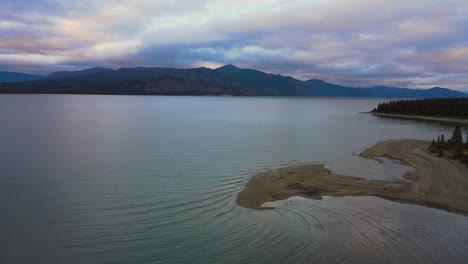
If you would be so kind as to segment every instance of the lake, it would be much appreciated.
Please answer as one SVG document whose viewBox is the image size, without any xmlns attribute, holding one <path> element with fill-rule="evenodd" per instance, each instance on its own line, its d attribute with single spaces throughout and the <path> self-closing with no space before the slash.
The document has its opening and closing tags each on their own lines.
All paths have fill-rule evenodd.
<svg viewBox="0 0 468 264">
<path fill-rule="evenodd" d="M 324 197 L 322 201 L 296 198 L 275 202 L 276 209 L 263 211 L 242 208 L 236 205 L 235 197 L 256 173 L 282 166 L 306 163 L 320 163 L 337 173 L 375 179 L 398 178 L 408 170 L 406 166 L 387 161 L 382 164 L 357 157 L 360 152 L 382 140 L 400 138 L 431 139 L 442 133 L 450 136 L 453 126 L 426 122 L 377 117 L 359 112 L 372 110 L 382 99 L 372 99 L 245 97 L 208 97 L 61 95 L 0 95 L 0 263 L 304 263 L 468 263 L 468 217 L 423 206 L 397 203 L 374 197 Z"/>
</svg>

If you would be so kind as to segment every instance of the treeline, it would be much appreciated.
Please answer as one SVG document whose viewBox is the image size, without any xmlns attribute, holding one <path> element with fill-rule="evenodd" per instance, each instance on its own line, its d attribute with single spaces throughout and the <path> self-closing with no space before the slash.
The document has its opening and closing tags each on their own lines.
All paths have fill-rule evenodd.
<svg viewBox="0 0 468 264">
<path fill-rule="evenodd" d="M 464 154 L 464 149 L 468 147 L 468 134 L 466 143 L 463 142 L 461 127 L 457 126 L 452 134 L 452 136 L 450 139 L 446 140 L 444 134 L 443 134 L 437 138 L 437 140 L 434 139 L 431 144 L 429 148 L 432 152 L 438 152 L 440 156 L 444 156 L 443 151 L 446 151 L 451 150 L 454 152 L 454 156 L 455 158 L 459 158 L 463 156 Z"/>
<path fill-rule="evenodd" d="M 446 99 L 430 99 L 408 100 L 400 100 L 381 103 L 375 108 L 374 108 L 372 112 L 393 114 L 416 115 L 436 116 L 447 117 L 453 117 L 468 118 L 468 98 L 462 98 Z"/>
<path fill-rule="evenodd" d="M 468 133 L 467 136 L 466 142 L 463 141 L 462 132 L 461 128 L 458 125 L 453 132 L 450 139 L 446 140 L 444 134 L 438 137 L 437 140 L 433 140 L 429 147 L 429 151 L 434 153 L 438 153 L 439 157 L 443 157 L 445 156 L 459 160 L 463 163 L 468 167 L 468 154 L 467 156 L 468 148 Z"/>
</svg>

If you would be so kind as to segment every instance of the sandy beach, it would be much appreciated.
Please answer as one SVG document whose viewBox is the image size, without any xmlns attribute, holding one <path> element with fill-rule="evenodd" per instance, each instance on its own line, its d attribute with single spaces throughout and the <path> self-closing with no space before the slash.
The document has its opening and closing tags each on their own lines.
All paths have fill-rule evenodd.
<svg viewBox="0 0 468 264">
<path fill-rule="evenodd" d="M 322 165 L 305 165 L 285 167 L 261 173 L 253 177 L 244 190 L 239 193 L 236 200 L 237 204 L 246 208 L 263 209 L 271 209 L 271 207 L 261 207 L 264 203 L 277 200 L 283 200 L 293 196 L 300 196 L 319 199 L 323 196 L 341 197 L 346 196 L 375 196 L 395 201 L 423 205 L 447 210 L 468 216 L 468 168 L 457 161 L 441 158 L 427 152 L 429 141 L 413 140 L 391 140 L 379 143 L 360 154 L 363 158 L 378 160 L 377 157 L 385 157 L 398 160 L 414 168 L 414 172 L 405 174 L 403 179 L 394 181 L 374 180 L 333 174 Z"/>
<path fill-rule="evenodd" d="M 363 113 L 371 114 L 377 116 L 395 118 L 399 118 L 417 120 L 429 121 L 446 123 L 459 124 L 468 124 L 468 119 L 457 118 L 439 117 L 429 116 L 409 115 L 391 114 L 383 113 L 369 112 L 365 112 Z"/>
</svg>

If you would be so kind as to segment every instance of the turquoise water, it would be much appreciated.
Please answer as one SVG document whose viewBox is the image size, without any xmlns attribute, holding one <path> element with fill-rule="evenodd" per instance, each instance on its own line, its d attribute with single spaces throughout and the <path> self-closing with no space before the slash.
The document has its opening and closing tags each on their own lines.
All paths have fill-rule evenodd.
<svg viewBox="0 0 468 264">
<path fill-rule="evenodd" d="M 295 198 L 275 203 L 278 209 L 263 211 L 240 208 L 235 203 L 235 198 L 252 176 L 259 172 L 280 166 L 302 163 L 322 163 L 335 172 L 370 178 L 393 178 L 401 176 L 408 168 L 388 161 L 380 166 L 376 161 L 364 160 L 355 155 L 379 141 L 392 138 L 408 138 L 431 139 L 441 133 L 449 134 L 453 126 L 430 123 L 376 117 L 357 113 L 374 108 L 380 100 L 372 99 L 284 98 L 254 97 L 190 97 L 58 95 L 0 95 L 0 263 L 422 263 L 466 263 L 468 259 L 468 217 L 421 206 L 396 203 L 373 197 L 325 198 L 321 201 Z"/>
</svg>

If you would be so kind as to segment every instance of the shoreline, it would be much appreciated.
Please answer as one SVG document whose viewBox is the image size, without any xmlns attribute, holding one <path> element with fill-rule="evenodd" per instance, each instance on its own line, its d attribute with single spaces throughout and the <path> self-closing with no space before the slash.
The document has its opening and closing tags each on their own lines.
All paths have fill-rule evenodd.
<svg viewBox="0 0 468 264">
<path fill-rule="evenodd" d="M 443 117 L 425 116 L 413 115 L 393 114 L 374 112 L 363 112 L 361 113 L 370 114 L 376 116 L 383 117 L 398 118 L 416 120 L 429 121 L 446 123 L 457 124 L 462 124 L 467 125 L 468 123 L 468 119 L 457 118 Z"/>
<path fill-rule="evenodd" d="M 468 216 L 468 168 L 457 161 L 437 157 L 426 151 L 430 142 L 419 140 L 390 140 L 379 143 L 359 154 L 363 158 L 377 160 L 380 156 L 398 160 L 414 168 L 414 172 L 409 172 L 400 180 L 374 180 L 335 174 L 324 168 L 324 165 L 311 164 L 285 167 L 257 174 L 252 178 L 243 191 L 238 194 L 236 202 L 239 206 L 255 209 L 273 209 L 273 207 L 262 207 L 263 203 L 286 199 L 293 196 L 300 196 L 308 198 L 320 199 L 324 196 L 342 197 L 347 196 L 375 196 L 393 201 L 427 206 L 445 210 Z"/>
</svg>

